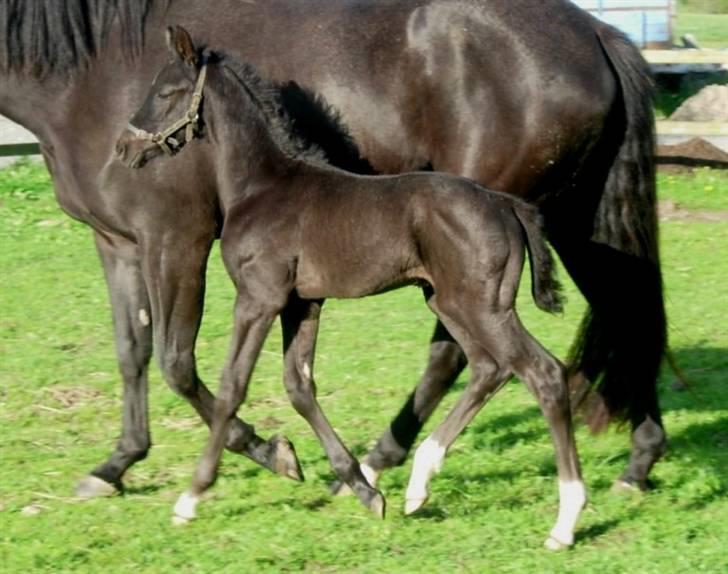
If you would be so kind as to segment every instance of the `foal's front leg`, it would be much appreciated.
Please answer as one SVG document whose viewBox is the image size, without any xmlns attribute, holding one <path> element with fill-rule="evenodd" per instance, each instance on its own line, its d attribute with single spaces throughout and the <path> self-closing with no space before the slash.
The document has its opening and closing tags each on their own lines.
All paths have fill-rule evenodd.
<svg viewBox="0 0 728 574">
<path fill-rule="evenodd" d="M 228 358 L 225 365 L 210 427 L 210 436 L 202 456 L 195 471 L 190 488 L 180 496 L 174 508 L 173 523 L 178 524 L 184 523 L 196 517 L 196 508 L 202 494 L 214 484 L 229 430 L 235 418 L 235 413 L 245 398 L 250 377 L 266 336 L 279 309 L 257 305 L 239 295 L 236 301 L 234 334 Z"/>
<path fill-rule="evenodd" d="M 313 376 L 313 367 L 316 341 L 322 302 L 302 301 L 293 295 L 281 313 L 284 353 L 284 383 L 290 399 L 297 412 L 307 420 L 319 439 L 339 479 L 351 488 L 365 506 L 383 519 L 385 511 L 385 500 L 381 493 L 370 485 L 363 473 L 357 461 L 348 450 L 329 423 L 316 399 L 316 391 Z"/>
</svg>

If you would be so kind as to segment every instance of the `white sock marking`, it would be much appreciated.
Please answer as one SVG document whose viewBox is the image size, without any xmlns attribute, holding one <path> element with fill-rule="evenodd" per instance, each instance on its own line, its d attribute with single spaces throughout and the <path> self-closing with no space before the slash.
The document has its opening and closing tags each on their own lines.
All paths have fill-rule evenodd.
<svg viewBox="0 0 728 574">
<path fill-rule="evenodd" d="M 196 518 L 196 507 L 200 500 L 198 496 L 193 495 L 188 491 L 186 491 L 181 494 L 176 503 L 173 511 L 176 518 L 180 518 L 185 522 Z"/>
<path fill-rule="evenodd" d="M 559 481 L 559 511 L 557 520 L 555 525 L 551 531 L 551 537 L 562 544 L 567 546 L 573 544 L 574 534 L 574 529 L 580 514 L 586 502 L 586 491 L 582 481 Z"/>
<path fill-rule="evenodd" d="M 408 514 L 418 509 L 428 497 L 428 485 L 431 478 L 441 470 L 446 452 L 446 449 L 429 436 L 418 448 L 415 454 L 412 471 L 406 493 L 406 498 L 405 513 Z"/>
</svg>

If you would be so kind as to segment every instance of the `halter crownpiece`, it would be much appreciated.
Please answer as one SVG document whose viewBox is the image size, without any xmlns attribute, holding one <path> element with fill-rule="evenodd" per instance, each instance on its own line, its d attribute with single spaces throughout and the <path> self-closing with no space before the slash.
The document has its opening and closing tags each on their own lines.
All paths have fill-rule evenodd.
<svg viewBox="0 0 728 574">
<path fill-rule="evenodd" d="M 190 104 L 184 116 L 165 129 L 160 130 L 153 134 L 135 126 L 130 122 L 127 127 L 137 138 L 149 140 L 157 145 L 168 155 L 173 155 L 175 151 L 179 151 L 184 143 L 189 143 L 194 137 L 195 133 L 199 131 L 199 110 L 202 100 L 204 84 L 206 79 L 207 64 L 203 64 L 200 69 L 196 82 L 195 87 Z M 174 138 L 173 134 L 184 127 L 185 129 L 185 141 L 181 142 Z"/>
</svg>

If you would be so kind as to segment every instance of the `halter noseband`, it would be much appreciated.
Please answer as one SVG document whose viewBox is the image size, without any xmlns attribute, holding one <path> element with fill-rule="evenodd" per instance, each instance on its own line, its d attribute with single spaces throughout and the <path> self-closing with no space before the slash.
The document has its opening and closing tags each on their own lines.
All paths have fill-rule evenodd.
<svg viewBox="0 0 728 574">
<path fill-rule="evenodd" d="M 207 68 L 207 64 L 203 64 L 200 69 L 190 104 L 187 111 L 184 116 L 165 129 L 160 130 L 153 134 L 148 132 L 129 123 L 127 127 L 137 138 L 149 140 L 160 147 L 167 155 L 172 155 L 181 148 L 186 143 L 190 142 L 194 137 L 195 133 L 199 131 L 199 110 L 202 100 L 203 90 L 206 77 Z M 185 141 L 181 142 L 174 138 L 172 135 L 185 126 Z"/>
</svg>

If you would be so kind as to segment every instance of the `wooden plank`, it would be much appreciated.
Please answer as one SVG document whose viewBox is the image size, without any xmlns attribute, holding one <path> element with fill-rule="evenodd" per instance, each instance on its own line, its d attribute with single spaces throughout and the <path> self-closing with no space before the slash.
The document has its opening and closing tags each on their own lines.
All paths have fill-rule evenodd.
<svg viewBox="0 0 728 574">
<path fill-rule="evenodd" d="M 0 144 L 0 157 L 20 156 L 27 155 L 35 155 L 40 154 L 40 148 L 38 143 L 16 143 L 14 144 Z"/>
<path fill-rule="evenodd" d="M 685 49 L 663 50 L 655 50 L 647 49 L 642 51 L 642 54 L 649 63 L 654 64 L 721 64 L 728 67 L 728 51 L 701 49 Z"/>
<path fill-rule="evenodd" d="M 703 136 L 728 136 L 728 122 L 722 122 L 673 121 L 667 120 L 660 120 L 656 122 L 656 127 L 658 135 L 686 135 L 698 137 Z"/>
</svg>

